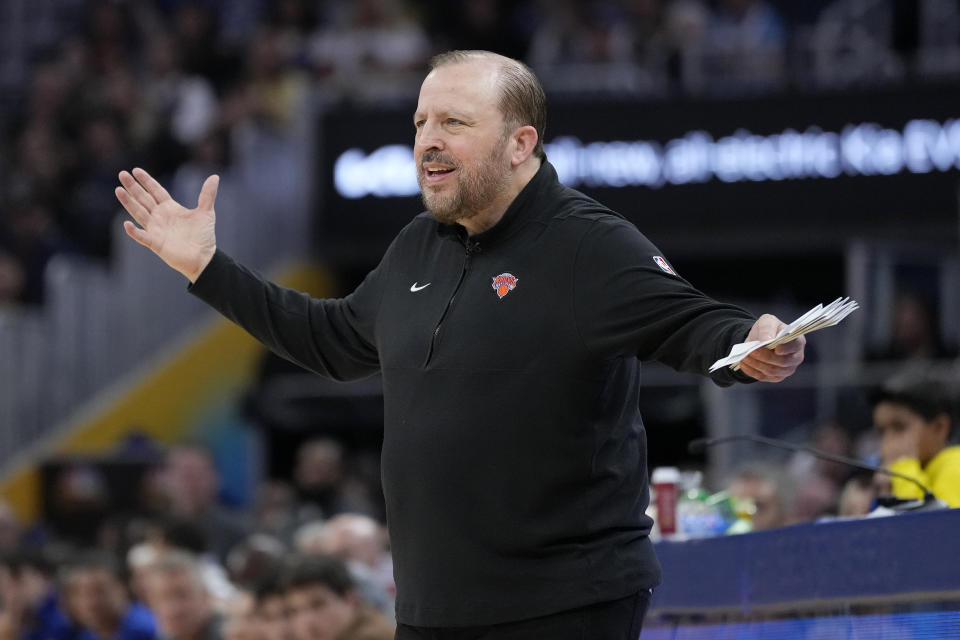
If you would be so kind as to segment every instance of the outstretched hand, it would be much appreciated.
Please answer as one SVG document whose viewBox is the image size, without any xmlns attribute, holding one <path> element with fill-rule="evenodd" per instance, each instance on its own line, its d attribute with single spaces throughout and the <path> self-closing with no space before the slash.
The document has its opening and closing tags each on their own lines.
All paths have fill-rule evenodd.
<svg viewBox="0 0 960 640">
<path fill-rule="evenodd" d="M 761 381 L 772 382 L 779 382 L 793 374 L 804 359 L 805 337 L 801 335 L 792 341 L 779 345 L 773 350 L 762 348 L 755 350 L 740 362 L 741 370 L 749 376 Z M 768 340 L 773 338 L 787 325 L 775 316 L 768 314 L 764 314 L 755 322 L 745 341 Z"/>
<path fill-rule="evenodd" d="M 162 186 L 143 169 L 135 168 L 132 173 L 125 171 L 120 172 L 119 177 L 122 186 L 115 189 L 116 196 L 125 209 L 140 226 L 130 221 L 124 221 L 124 229 L 129 236 L 158 255 L 167 264 L 194 282 L 212 258 L 216 250 L 214 205 L 219 183 L 219 176 L 211 175 L 205 181 L 200 192 L 196 209 L 188 209 L 176 202 Z"/>
</svg>

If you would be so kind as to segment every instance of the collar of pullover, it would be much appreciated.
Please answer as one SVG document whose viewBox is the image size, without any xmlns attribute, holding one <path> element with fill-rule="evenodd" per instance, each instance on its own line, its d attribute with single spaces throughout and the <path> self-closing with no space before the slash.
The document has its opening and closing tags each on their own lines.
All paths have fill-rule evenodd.
<svg viewBox="0 0 960 640">
<path fill-rule="evenodd" d="M 486 246 L 505 238 L 524 225 L 537 217 L 537 210 L 535 204 L 539 196 L 551 185 L 558 181 L 557 173 L 551 164 L 544 158 L 539 169 L 510 204 L 501 219 L 491 228 L 473 236 L 468 236 L 466 229 L 461 224 L 439 224 L 439 232 L 443 235 L 452 235 L 465 244 L 469 240 L 472 245 Z"/>
</svg>

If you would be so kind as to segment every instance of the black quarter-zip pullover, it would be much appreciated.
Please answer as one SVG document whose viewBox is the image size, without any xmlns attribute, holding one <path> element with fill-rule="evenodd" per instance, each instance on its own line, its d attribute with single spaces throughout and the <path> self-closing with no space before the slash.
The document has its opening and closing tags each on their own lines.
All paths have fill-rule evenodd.
<svg viewBox="0 0 960 640">
<path fill-rule="evenodd" d="M 382 372 L 385 416 L 382 473 L 397 585 L 397 620 L 415 626 L 472 626 L 514 621 L 619 598 L 660 583 L 660 571 L 649 538 L 646 438 L 638 408 L 640 360 L 658 360 L 680 370 L 706 374 L 709 365 L 746 336 L 755 319 L 745 310 L 710 299 L 674 273 L 666 259 L 632 224 L 595 201 L 559 183 L 553 167 L 546 161 L 491 230 L 469 237 L 460 225 L 442 225 L 424 212 L 402 230 L 379 263 L 355 291 L 344 299 L 316 299 L 269 283 L 218 252 L 190 290 L 281 355 L 321 375 L 344 381 Z M 724 368 L 712 377 L 720 385 L 746 380 Z"/>
</svg>

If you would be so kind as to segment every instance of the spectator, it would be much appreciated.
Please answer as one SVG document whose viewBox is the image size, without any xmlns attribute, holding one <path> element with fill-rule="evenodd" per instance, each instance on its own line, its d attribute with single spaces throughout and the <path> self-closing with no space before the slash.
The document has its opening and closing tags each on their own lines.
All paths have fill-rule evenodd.
<svg viewBox="0 0 960 640">
<path fill-rule="evenodd" d="M 229 62 L 222 57 L 217 49 L 218 40 L 216 18 L 208 8 L 211 3 L 178 2 L 172 20 L 176 46 L 185 73 L 195 76 L 202 76 L 212 80 L 215 85 L 219 86 L 229 78 Z"/>
<path fill-rule="evenodd" d="M 709 11 L 701 0 L 676 0 L 664 8 L 664 38 L 665 72 L 672 87 L 687 93 L 696 93 L 702 90 L 705 79 L 703 67 L 703 52 L 709 20 Z"/>
<path fill-rule="evenodd" d="M 226 565 L 232 583 L 244 589 L 251 588 L 260 583 L 280 564 L 287 550 L 284 544 L 276 538 L 267 534 L 258 533 L 250 536 L 235 546 L 228 555 Z"/>
<path fill-rule="evenodd" d="M 291 531 L 295 526 L 296 522 L 297 500 L 292 486 L 285 482 L 267 479 L 259 483 L 256 493 L 253 510 L 253 526 L 255 531 L 275 536 L 283 540 L 288 540 Z"/>
<path fill-rule="evenodd" d="M 960 446 L 948 446 L 956 420 L 956 403 L 949 388 L 940 381 L 913 376 L 904 380 L 894 380 L 874 392 L 871 398 L 874 426 L 880 435 L 882 462 L 893 470 L 914 478 L 931 490 L 936 497 L 944 501 L 951 507 L 960 507 Z M 892 491 L 896 497 L 909 499 L 922 497 L 922 492 L 916 485 L 904 479 L 893 477 L 891 481 Z"/>
<path fill-rule="evenodd" d="M 111 227 L 116 213 L 115 207 L 105 198 L 110 196 L 110 185 L 121 167 L 131 162 L 129 143 L 125 138 L 121 120 L 112 113 L 105 111 L 93 114 L 84 121 L 81 132 L 80 165 L 71 194 L 71 206 L 65 223 L 82 249 L 92 255 L 107 257 L 110 252 Z"/>
<path fill-rule="evenodd" d="M 295 640 L 394 640 L 394 627 L 377 612 L 361 603 L 348 569 L 340 560 L 330 556 L 308 556 L 295 559 L 288 568 L 282 581 L 284 594 L 284 600 L 292 634 Z"/>
<path fill-rule="evenodd" d="M 168 552 L 157 559 L 147 572 L 144 584 L 147 603 L 156 616 L 161 638 L 165 640 L 219 640 L 222 636 L 222 619 L 213 609 L 210 596 L 204 583 L 201 566 L 196 559 L 183 552 Z"/>
<path fill-rule="evenodd" d="M 171 514 L 193 524 L 202 530 L 211 550 L 222 562 L 231 548 L 246 536 L 247 528 L 241 517 L 219 504 L 220 479 L 211 452 L 199 445 L 179 445 L 170 450 L 165 463 L 165 470 Z"/>
<path fill-rule="evenodd" d="M 786 476 L 774 469 L 758 463 L 745 466 L 736 472 L 728 484 L 727 490 L 734 499 L 751 501 L 755 507 L 753 518 L 753 530 L 766 530 L 786 525 L 793 510 L 792 495 Z"/>
<path fill-rule="evenodd" d="M 172 173 L 187 156 L 186 148 L 204 138 L 212 129 L 216 122 L 218 106 L 213 88 L 207 78 L 183 73 L 180 62 L 180 54 L 174 39 L 161 31 L 153 36 L 147 44 L 147 80 L 144 84 L 144 110 L 150 117 L 143 125 L 147 142 L 147 154 L 154 169 L 161 173 Z"/>
<path fill-rule="evenodd" d="M 9 234 L 9 245 L 23 269 L 23 283 L 18 299 L 24 303 L 38 304 L 43 301 L 44 276 L 47 263 L 56 253 L 67 253 L 72 251 L 72 245 L 59 230 L 52 207 L 38 199 L 34 198 L 12 203 L 7 223 Z M 0 299 L 4 295 L 0 291 Z"/>
<path fill-rule="evenodd" d="M 60 585 L 65 610 L 76 628 L 68 636 L 67 640 L 157 640 L 157 631 L 153 615 L 144 605 L 130 602 L 116 562 L 112 556 L 95 552 L 87 552 L 72 560 L 61 570 Z"/>
<path fill-rule="evenodd" d="M 789 465 L 789 471 L 795 482 L 815 474 L 826 478 L 839 486 L 845 481 L 850 471 L 849 467 L 839 463 L 826 461 L 806 452 L 797 452 L 791 458 Z M 832 422 L 828 422 L 816 427 L 812 439 L 811 446 L 818 450 L 829 454 L 849 457 L 852 453 L 852 443 L 847 432 L 841 425 Z"/>
<path fill-rule="evenodd" d="M 863 517 L 871 512 L 877 492 L 869 474 L 858 473 L 848 480 L 844 486 L 839 498 L 838 513 L 839 517 Z"/>
<path fill-rule="evenodd" d="M 0 500 L 0 554 L 6 554 L 16 552 L 20 546 L 23 533 L 23 528 L 13 509 L 7 502 Z"/>
<path fill-rule="evenodd" d="M 130 547 L 126 555 L 126 566 L 128 577 L 128 586 L 133 597 L 140 602 L 146 602 L 146 581 L 151 567 L 157 560 L 161 553 L 155 545 L 149 542 L 139 542 Z"/>
<path fill-rule="evenodd" d="M 55 570 L 52 562 L 38 552 L 8 552 L 0 562 L 0 627 L 0 636 L 5 640 L 54 640 L 67 637 L 70 624 L 59 605 L 55 581 Z"/>
<path fill-rule="evenodd" d="M 378 522 L 367 516 L 356 514 L 341 514 L 326 522 L 307 523 L 296 531 L 294 540 L 296 552 L 305 555 L 334 555 L 346 563 L 356 584 L 358 594 L 364 602 L 376 608 L 390 619 L 394 614 L 394 597 L 396 589 L 392 571 L 392 561 L 387 549 L 387 535 L 385 530 Z"/>
<path fill-rule="evenodd" d="M 309 508 L 302 511 L 299 521 L 304 522 L 321 518 L 330 518 L 340 513 L 350 512 L 359 513 L 372 513 L 373 509 L 366 496 L 351 494 L 346 490 L 343 471 L 344 459 L 343 447 L 337 442 L 328 438 L 316 438 L 305 442 L 298 450 L 294 478 L 299 499 Z"/>
<path fill-rule="evenodd" d="M 380 566 L 387 553 L 386 532 L 382 526 L 370 517 L 357 514 L 341 514 L 324 523 L 308 524 L 298 530 L 295 540 L 296 551 L 300 553 L 316 553 L 336 555 L 345 561 L 359 563 L 372 569 Z"/>
<path fill-rule="evenodd" d="M 24 294 L 26 277 L 22 264 L 11 254 L 0 249 L 0 304 L 11 304 L 20 301 Z"/>
<path fill-rule="evenodd" d="M 793 507 L 788 516 L 786 524 L 791 524 L 815 521 L 822 517 L 836 514 L 840 491 L 840 487 L 826 476 L 819 474 L 813 474 L 797 480 L 792 501 Z"/>
<path fill-rule="evenodd" d="M 286 611 L 281 583 L 280 565 L 278 564 L 270 574 L 265 576 L 254 590 L 253 620 L 259 636 L 265 640 L 292 640 L 292 636 L 286 616 Z"/>
<path fill-rule="evenodd" d="M 227 601 L 235 594 L 235 589 L 222 565 L 211 553 L 204 530 L 199 523 L 175 517 L 170 517 L 154 522 L 152 533 L 147 536 L 155 560 L 171 552 L 184 552 L 196 559 L 207 591 L 218 605 Z"/>
<path fill-rule="evenodd" d="M 254 608 L 254 599 L 252 593 L 248 591 L 238 591 L 226 605 L 222 633 L 223 640 L 262 640 L 264 636 L 255 623 Z"/>
</svg>

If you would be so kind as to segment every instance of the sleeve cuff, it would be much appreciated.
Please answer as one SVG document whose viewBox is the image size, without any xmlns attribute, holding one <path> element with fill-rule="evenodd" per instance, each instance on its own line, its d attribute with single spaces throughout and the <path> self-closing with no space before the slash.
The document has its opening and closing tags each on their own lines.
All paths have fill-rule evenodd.
<svg viewBox="0 0 960 640">
<path fill-rule="evenodd" d="M 188 292 L 201 298 L 206 298 L 206 293 L 215 285 L 211 284 L 218 280 L 217 275 L 221 273 L 232 263 L 232 259 L 218 248 L 209 262 L 194 282 L 188 283 L 187 288 Z"/>
</svg>

